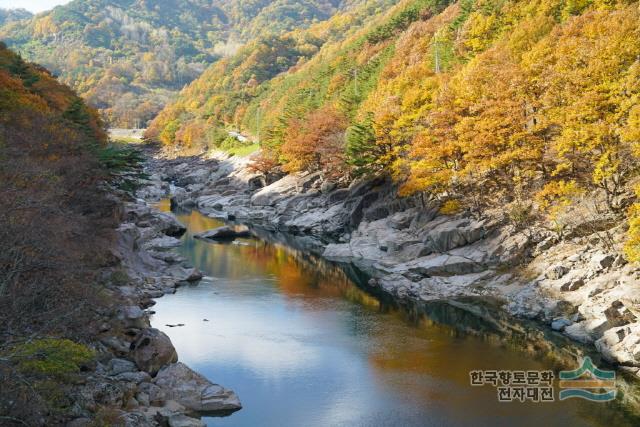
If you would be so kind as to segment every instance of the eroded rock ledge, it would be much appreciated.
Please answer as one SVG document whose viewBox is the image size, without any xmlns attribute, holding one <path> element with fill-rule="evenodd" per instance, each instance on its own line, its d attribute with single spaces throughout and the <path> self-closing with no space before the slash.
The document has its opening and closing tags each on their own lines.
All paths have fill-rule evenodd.
<svg viewBox="0 0 640 427">
<path fill-rule="evenodd" d="M 383 179 L 354 183 L 347 188 L 336 188 L 335 184 L 323 180 L 319 173 L 286 175 L 280 179 L 258 175 L 247 168 L 249 160 L 218 155 L 210 158 L 188 158 L 152 161 L 147 166 L 151 177 L 143 197 L 154 198 L 172 196 L 172 205 L 198 209 L 206 215 L 248 225 L 258 232 L 265 230 L 294 245 L 319 254 L 331 260 L 352 264 L 371 276 L 370 284 L 401 300 L 438 301 L 472 297 L 490 297 L 500 301 L 503 309 L 514 316 L 539 321 L 574 340 L 591 345 L 610 362 L 636 374 L 640 371 L 640 291 L 640 268 L 626 262 L 620 250 L 624 228 L 623 222 L 604 218 L 599 222 L 607 227 L 591 231 L 593 220 L 571 236 L 560 241 L 549 231 L 533 227 L 520 230 L 511 225 L 502 211 L 490 212 L 483 218 L 441 215 L 436 207 L 424 206 L 419 198 L 398 198 L 393 184 Z"/>
</svg>

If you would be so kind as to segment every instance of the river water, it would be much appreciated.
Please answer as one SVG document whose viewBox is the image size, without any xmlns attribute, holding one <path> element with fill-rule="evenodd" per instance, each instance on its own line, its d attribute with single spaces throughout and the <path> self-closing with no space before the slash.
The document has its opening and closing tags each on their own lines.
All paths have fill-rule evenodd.
<svg viewBox="0 0 640 427">
<path fill-rule="evenodd" d="M 233 243 L 217 244 L 194 239 L 192 234 L 223 225 L 194 211 L 176 215 L 188 230 L 178 251 L 207 276 L 198 284 L 179 288 L 177 293 L 158 300 L 151 323 L 169 335 L 182 361 L 209 378 L 237 392 L 245 408 L 228 417 L 204 419 L 211 426 L 450 426 L 498 426 L 533 425 L 537 426 L 626 425 L 616 409 L 606 404 L 572 399 L 559 402 L 556 389 L 554 403 L 498 403 L 496 388 L 489 385 L 470 387 L 469 370 L 545 370 L 553 368 L 548 360 L 533 357 L 531 352 L 519 351 L 495 334 L 469 334 L 461 331 L 469 328 L 465 324 L 449 325 L 435 321 L 434 317 L 404 310 L 373 296 L 354 284 L 338 267 L 280 245 L 256 239 L 241 239 Z M 456 323 L 464 323 L 465 316 L 452 316 Z M 184 323 L 183 328 L 165 325 Z"/>
</svg>

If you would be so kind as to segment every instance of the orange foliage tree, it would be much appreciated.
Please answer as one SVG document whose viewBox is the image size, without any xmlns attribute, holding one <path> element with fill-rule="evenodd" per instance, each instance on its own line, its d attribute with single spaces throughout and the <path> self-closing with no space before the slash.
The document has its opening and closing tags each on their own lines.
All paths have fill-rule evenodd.
<svg viewBox="0 0 640 427">
<path fill-rule="evenodd" d="M 310 113 L 304 120 L 292 119 L 285 135 L 285 140 L 280 151 L 285 162 L 284 169 L 289 172 L 302 171 L 321 171 L 328 176 L 335 177 L 344 171 L 344 155 L 345 131 L 348 125 L 348 119 L 334 107 L 329 106 Z"/>
</svg>

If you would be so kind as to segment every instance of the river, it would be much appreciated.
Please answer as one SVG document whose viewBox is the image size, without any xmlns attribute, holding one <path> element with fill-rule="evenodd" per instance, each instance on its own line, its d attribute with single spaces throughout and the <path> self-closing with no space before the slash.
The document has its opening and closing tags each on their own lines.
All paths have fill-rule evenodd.
<svg viewBox="0 0 640 427">
<path fill-rule="evenodd" d="M 465 324 L 453 326 L 434 320 L 434 316 L 416 314 L 374 297 L 352 282 L 340 268 L 279 244 L 256 239 L 241 239 L 231 243 L 217 244 L 194 239 L 192 234 L 223 225 L 194 211 L 176 215 L 188 230 L 178 251 L 207 276 L 199 284 L 179 288 L 177 293 L 158 300 L 151 323 L 169 335 L 182 361 L 211 379 L 237 392 L 245 408 L 228 417 L 204 419 L 209 426 L 449 426 L 493 426 L 534 425 L 538 426 L 625 425 L 617 410 L 606 404 L 573 399 L 559 402 L 556 389 L 554 403 L 498 403 L 496 388 L 490 385 L 470 387 L 469 371 L 474 370 L 552 370 L 551 362 L 519 350 L 494 334 L 467 334 Z M 180 323 L 183 327 L 168 327 Z"/>
</svg>

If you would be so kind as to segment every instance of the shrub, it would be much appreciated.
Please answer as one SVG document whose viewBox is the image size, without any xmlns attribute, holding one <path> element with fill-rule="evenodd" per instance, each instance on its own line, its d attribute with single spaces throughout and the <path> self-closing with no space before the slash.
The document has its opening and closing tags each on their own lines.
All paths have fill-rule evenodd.
<svg viewBox="0 0 640 427">
<path fill-rule="evenodd" d="M 67 339 L 60 339 L 48 338 L 37 340 L 20 345 L 14 349 L 14 354 L 13 358 L 16 359 L 20 370 L 26 373 L 31 373 L 59 377 L 79 371 L 81 366 L 92 360 L 94 356 L 94 352 L 84 345 L 76 343 Z"/>
<path fill-rule="evenodd" d="M 451 199 L 444 202 L 440 208 L 439 212 L 444 215 L 454 215 L 461 212 L 463 208 L 462 204 L 459 200 Z"/>
<path fill-rule="evenodd" d="M 533 206 L 529 203 L 525 203 L 521 201 L 516 201 L 509 206 L 507 213 L 509 220 L 516 228 L 521 229 L 526 227 L 532 224 L 535 220 L 535 216 Z"/>
</svg>

